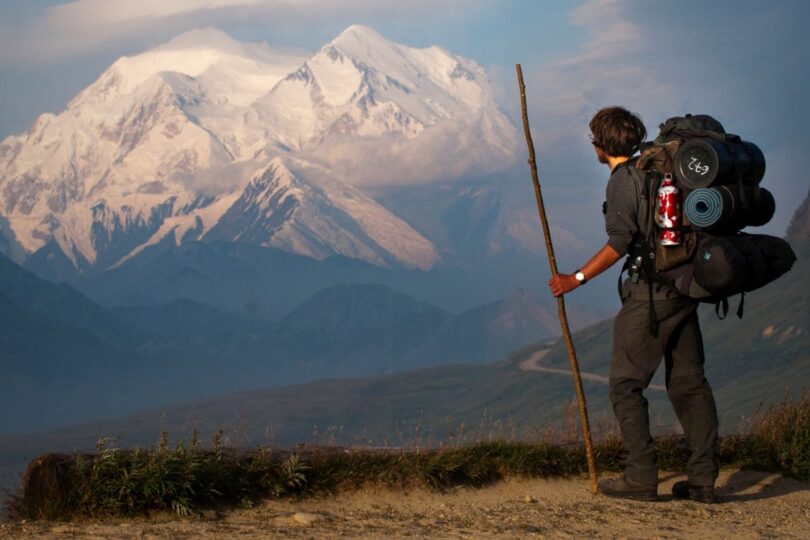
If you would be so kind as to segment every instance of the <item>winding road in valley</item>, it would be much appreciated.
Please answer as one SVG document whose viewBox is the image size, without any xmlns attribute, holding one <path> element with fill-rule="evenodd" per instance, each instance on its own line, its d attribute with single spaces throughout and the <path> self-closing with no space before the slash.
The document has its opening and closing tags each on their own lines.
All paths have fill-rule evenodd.
<svg viewBox="0 0 810 540">
<path fill-rule="evenodd" d="M 571 377 L 571 369 L 566 369 L 554 368 L 546 367 L 541 365 L 542 360 L 547 356 L 551 349 L 543 349 L 533 353 L 530 357 L 519 364 L 519 368 L 524 371 L 535 371 Z M 581 372 L 580 374 L 582 379 L 608 385 L 610 380 L 605 376 L 593 373 Z M 651 384 L 647 389 L 666 392 L 665 386 L 655 384 Z"/>
</svg>

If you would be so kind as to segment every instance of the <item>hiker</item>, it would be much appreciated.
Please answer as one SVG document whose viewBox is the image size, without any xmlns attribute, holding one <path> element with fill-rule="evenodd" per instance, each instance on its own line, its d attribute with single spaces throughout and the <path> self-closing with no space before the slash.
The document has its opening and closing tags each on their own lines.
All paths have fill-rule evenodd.
<svg viewBox="0 0 810 540">
<path fill-rule="evenodd" d="M 692 450 L 687 469 L 689 480 L 675 483 L 672 496 L 704 502 L 714 502 L 714 485 L 718 472 L 715 450 L 718 428 L 717 412 L 712 391 L 704 375 L 704 353 L 697 311 L 698 301 L 681 294 L 673 287 L 657 282 L 642 272 L 638 279 L 626 279 L 620 290 L 622 306 L 615 319 L 612 357 L 610 369 L 610 400 L 629 454 L 622 477 L 600 481 L 598 490 L 606 496 L 644 500 L 657 500 L 658 473 L 654 446 L 649 427 L 648 403 L 643 395 L 663 357 L 665 363 L 667 392 Z M 597 160 L 611 169 L 603 208 L 608 241 L 590 260 L 573 274 L 556 274 L 548 283 L 553 296 L 559 296 L 585 284 L 627 255 L 629 263 L 637 258 L 637 251 L 648 231 L 639 230 L 644 226 L 655 227 L 638 214 L 641 195 L 632 175 L 644 174 L 634 167 L 634 155 L 646 137 L 646 130 L 639 116 L 621 107 L 609 107 L 598 111 L 590 122 L 591 138 Z M 651 327 L 651 320 L 655 321 L 655 331 Z"/>
</svg>

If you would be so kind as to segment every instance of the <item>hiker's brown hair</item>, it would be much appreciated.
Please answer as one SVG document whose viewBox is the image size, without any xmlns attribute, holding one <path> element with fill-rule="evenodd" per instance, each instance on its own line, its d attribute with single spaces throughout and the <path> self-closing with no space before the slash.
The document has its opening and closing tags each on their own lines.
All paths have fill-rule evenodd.
<svg viewBox="0 0 810 540">
<path fill-rule="evenodd" d="M 594 145 L 600 148 L 610 156 L 632 156 L 646 137 L 646 129 L 641 119 L 638 115 L 618 106 L 604 108 L 597 112 L 590 122 L 591 137 Z"/>
</svg>

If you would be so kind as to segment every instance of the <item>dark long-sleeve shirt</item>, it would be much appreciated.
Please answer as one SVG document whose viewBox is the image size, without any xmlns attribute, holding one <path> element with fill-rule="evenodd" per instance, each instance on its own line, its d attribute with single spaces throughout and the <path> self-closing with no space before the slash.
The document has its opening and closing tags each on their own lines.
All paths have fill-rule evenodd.
<svg viewBox="0 0 810 540">
<path fill-rule="evenodd" d="M 639 232 L 639 218 L 638 214 L 640 194 L 638 185 L 631 175 L 630 166 L 621 164 L 614 169 L 609 179 L 606 190 L 605 217 L 605 226 L 608 237 L 607 243 L 621 256 L 628 254 L 633 243 L 635 235 Z"/>
<path fill-rule="evenodd" d="M 633 168 L 633 164 L 624 163 L 617 166 L 612 172 L 607 185 L 604 217 L 606 230 L 608 237 L 607 243 L 620 255 L 628 255 L 636 241 L 643 235 L 647 234 L 648 228 L 654 226 L 650 222 L 649 206 L 640 203 L 642 199 L 643 179 L 641 172 Z M 643 278 L 638 284 L 626 279 L 623 285 L 624 294 L 631 293 L 642 299 L 650 298 L 648 286 Z M 653 292 L 653 299 L 660 300 L 678 296 L 677 288 L 656 283 Z M 633 174 L 639 175 L 634 179 Z"/>
</svg>

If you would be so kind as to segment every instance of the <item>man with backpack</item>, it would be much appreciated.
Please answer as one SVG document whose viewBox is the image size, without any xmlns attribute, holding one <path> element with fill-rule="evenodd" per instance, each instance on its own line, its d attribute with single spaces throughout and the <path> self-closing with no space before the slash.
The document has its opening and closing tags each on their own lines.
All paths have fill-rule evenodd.
<svg viewBox="0 0 810 540">
<path fill-rule="evenodd" d="M 621 287 L 622 307 L 615 319 L 613 349 L 610 370 L 610 398 L 628 454 L 623 477 L 600 481 L 599 489 L 606 496 L 645 500 L 657 500 L 658 473 L 654 446 L 649 427 L 648 403 L 643 395 L 663 357 L 665 363 L 667 392 L 692 450 L 687 469 L 689 480 L 675 483 L 672 496 L 709 503 L 714 502 L 714 484 L 718 471 L 715 449 L 718 430 L 717 412 L 712 391 L 704 375 L 704 352 L 697 311 L 698 301 L 680 293 L 676 287 L 655 279 L 648 263 L 643 265 L 644 244 L 655 224 L 648 218 L 650 196 L 640 186 L 645 186 L 644 172 L 635 167 L 635 154 L 646 137 L 646 129 L 638 116 L 620 107 L 609 107 L 599 111 L 590 122 L 591 138 L 598 161 L 611 169 L 603 208 L 608 239 L 605 245 L 583 266 L 573 274 L 556 274 L 549 282 L 549 288 L 556 297 L 583 285 L 627 255 L 631 275 Z"/>
</svg>

